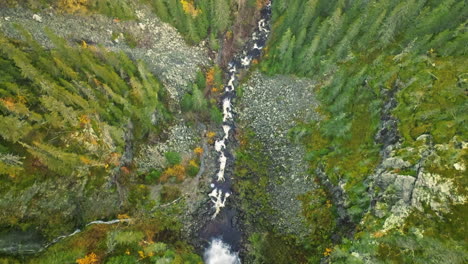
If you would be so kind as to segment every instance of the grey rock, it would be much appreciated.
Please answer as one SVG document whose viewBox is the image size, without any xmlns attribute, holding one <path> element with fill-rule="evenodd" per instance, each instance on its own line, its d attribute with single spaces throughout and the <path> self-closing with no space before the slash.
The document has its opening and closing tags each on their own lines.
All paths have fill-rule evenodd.
<svg viewBox="0 0 468 264">
<path fill-rule="evenodd" d="M 318 114 L 314 110 L 318 105 L 313 92 L 314 83 L 309 79 L 286 76 L 277 76 L 269 77 L 255 71 L 245 85 L 244 92 L 237 106 L 239 110 L 239 123 L 241 130 L 250 129 L 255 132 L 255 137 L 259 139 L 265 147 L 264 154 L 272 160 L 273 166 L 270 171 L 271 182 L 269 190 L 273 206 L 277 213 L 272 220 L 278 228 L 286 233 L 295 233 L 301 237 L 308 233 L 301 212 L 301 202 L 297 200 L 297 196 L 314 188 L 311 177 L 308 176 L 308 163 L 304 160 L 305 152 L 304 146 L 291 142 L 288 136 L 289 130 L 296 126 L 297 122 L 307 122 L 318 118 Z M 284 222 L 280 219 L 289 219 Z"/>
<path fill-rule="evenodd" d="M 382 163 L 382 167 L 385 169 L 391 168 L 394 169 L 399 169 L 409 167 L 411 164 L 408 162 L 398 157 L 392 157 L 385 159 Z"/>
</svg>

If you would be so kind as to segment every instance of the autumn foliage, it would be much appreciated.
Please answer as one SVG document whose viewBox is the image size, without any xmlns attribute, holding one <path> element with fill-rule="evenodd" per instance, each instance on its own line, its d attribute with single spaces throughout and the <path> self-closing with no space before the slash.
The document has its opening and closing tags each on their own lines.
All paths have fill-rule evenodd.
<svg viewBox="0 0 468 264">
<path fill-rule="evenodd" d="M 99 259 L 97 255 L 96 254 L 92 252 L 84 257 L 85 258 L 77 259 L 76 262 L 78 264 L 95 264 L 99 263 Z"/>
<path fill-rule="evenodd" d="M 193 0 L 181 0 L 182 7 L 185 13 L 190 15 L 193 17 L 197 17 L 201 12 L 201 10 L 195 8 Z"/>
<path fill-rule="evenodd" d="M 215 72 L 215 68 L 213 67 L 209 69 L 206 73 L 206 86 L 209 87 L 213 86 L 214 82 Z"/>
<path fill-rule="evenodd" d="M 88 9 L 88 0 L 60 0 L 58 3 L 58 8 L 59 6 L 60 10 L 64 11 L 68 13 L 82 12 L 86 12 Z"/>
<path fill-rule="evenodd" d="M 185 172 L 186 174 L 185 167 L 179 164 L 178 164 L 176 165 L 175 165 L 166 169 L 161 176 L 160 180 L 162 183 L 167 182 L 168 179 L 172 177 L 175 177 L 178 182 L 182 182 L 185 178 Z"/>
<path fill-rule="evenodd" d="M 201 155 L 203 152 L 203 148 L 199 147 L 197 147 L 194 149 L 194 153 L 198 155 Z"/>
</svg>

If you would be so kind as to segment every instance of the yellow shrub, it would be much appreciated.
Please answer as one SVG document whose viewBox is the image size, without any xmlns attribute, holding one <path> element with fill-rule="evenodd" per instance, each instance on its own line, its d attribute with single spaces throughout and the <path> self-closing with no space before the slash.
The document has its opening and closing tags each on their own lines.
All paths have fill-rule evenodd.
<svg viewBox="0 0 468 264">
<path fill-rule="evenodd" d="M 130 216 L 127 214 L 118 214 L 117 218 L 120 219 L 130 219 Z"/>
<path fill-rule="evenodd" d="M 203 148 L 199 147 L 197 147 L 194 149 L 194 153 L 198 155 L 201 155 L 203 152 Z"/>
<path fill-rule="evenodd" d="M 326 248 L 323 254 L 325 256 L 329 256 L 331 254 L 332 250 L 331 248 Z"/>
<path fill-rule="evenodd" d="M 176 178 L 178 182 L 182 182 L 185 178 L 185 167 L 179 164 L 178 164 L 171 167 L 167 168 L 163 173 L 160 178 L 160 181 L 163 183 L 167 181 L 170 177 L 174 177 Z"/>
<path fill-rule="evenodd" d="M 199 166 L 195 160 L 190 160 L 189 163 L 189 165 L 195 167 L 199 167 Z"/>
<path fill-rule="evenodd" d="M 77 259 L 76 262 L 78 264 L 96 264 L 100 261 L 99 260 L 98 256 L 94 253 L 93 252 L 83 257 L 85 258 Z"/>
<path fill-rule="evenodd" d="M 58 5 L 59 9 L 68 13 L 82 12 L 86 12 L 88 9 L 88 0 L 59 0 Z"/>
<path fill-rule="evenodd" d="M 201 12 L 201 10 L 195 8 L 193 4 L 193 0 L 181 0 L 182 7 L 185 13 L 190 15 L 193 17 L 197 17 Z"/>
</svg>

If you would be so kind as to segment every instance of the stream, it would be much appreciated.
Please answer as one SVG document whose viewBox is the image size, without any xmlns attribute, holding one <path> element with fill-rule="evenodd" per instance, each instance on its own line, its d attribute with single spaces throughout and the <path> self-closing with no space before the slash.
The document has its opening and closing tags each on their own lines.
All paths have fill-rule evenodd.
<svg viewBox="0 0 468 264">
<path fill-rule="evenodd" d="M 227 68 L 228 81 L 221 96 L 223 119 L 222 127 L 223 135 L 215 141 L 215 150 L 218 156 L 217 163 L 218 169 L 212 180 L 211 186 L 212 190 L 208 195 L 213 205 L 211 220 L 199 231 L 199 235 L 207 244 L 204 255 L 205 264 L 241 264 L 239 253 L 242 234 L 237 221 L 239 214 L 237 209 L 229 205 L 228 201 L 232 198 L 232 184 L 234 165 L 233 146 L 236 142 L 233 133 L 235 129 L 235 112 L 232 106 L 236 96 L 235 88 L 239 83 L 237 75 L 243 70 L 248 70 L 254 60 L 259 58 L 270 33 L 271 1 L 266 5 L 260 12 L 260 18 L 254 31 L 241 52 L 231 60 Z M 16 254 L 20 255 L 35 254 L 41 252 L 65 238 L 71 237 L 81 232 L 81 229 L 77 229 L 72 233 L 58 237 L 47 244 L 42 236 L 34 231 L 24 231 L 16 230 L 0 233 L 4 239 L 0 239 L 0 254 Z M 86 226 L 98 224 L 114 224 L 131 221 L 131 219 L 116 219 L 108 221 L 97 221 L 89 222 Z M 118 178 L 113 178 L 116 183 Z M 132 148 L 127 145 L 126 149 Z"/>
<path fill-rule="evenodd" d="M 215 141 L 215 150 L 218 156 L 218 169 L 216 175 L 213 177 L 211 185 L 212 191 L 208 194 L 210 199 L 213 204 L 213 210 L 212 219 L 202 229 L 200 233 L 201 238 L 210 242 L 204 253 L 204 259 L 207 264 L 237 264 L 241 263 L 238 253 L 241 245 L 241 232 L 238 227 L 237 221 L 238 213 L 237 209 L 229 206 L 227 203 L 232 194 L 232 185 L 234 162 L 234 157 L 232 151 L 234 140 L 233 132 L 235 128 L 235 113 L 232 105 L 236 95 L 235 89 L 239 82 L 237 76 L 241 69 L 247 70 L 250 66 L 253 60 L 259 58 L 270 33 L 271 1 L 266 5 L 260 12 L 260 19 L 251 37 L 240 53 L 235 56 L 230 62 L 227 69 L 228 81 L 225 87 L 221 98 L 223 118 L 222 128 L 224 135 Z"/>
</svg>

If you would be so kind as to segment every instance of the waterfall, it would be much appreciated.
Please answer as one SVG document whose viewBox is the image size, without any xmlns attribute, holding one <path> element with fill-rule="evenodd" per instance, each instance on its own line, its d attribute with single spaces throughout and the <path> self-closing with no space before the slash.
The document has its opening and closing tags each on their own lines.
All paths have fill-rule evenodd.
<svg viewBox="0 0 468 264">
<path fill-rule="evenodd" d="M 205 251 L 204 258 L 206 264 L 241 264 L 239 257 L 237 253 L 232 252 L 230 246 L 224 243 L 219 239 L 214 239 L 210 244 L 209 248 Z"/>
</svg>

